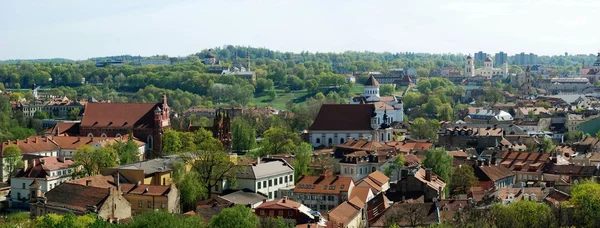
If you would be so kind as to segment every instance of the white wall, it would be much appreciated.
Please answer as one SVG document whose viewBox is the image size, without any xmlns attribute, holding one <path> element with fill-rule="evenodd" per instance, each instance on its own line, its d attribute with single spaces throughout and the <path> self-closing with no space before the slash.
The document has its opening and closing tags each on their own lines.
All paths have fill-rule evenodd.
<svg viewBox="0 0 600 228">
<path fill-rule="evenodd" d="M 252 179 L 242 179 L 240 178 L 236 179 L 237 183 L 237 189 L 242 189 L 246 188 L 258 193 L 261 193 L 267 196 L 271 193 L 270 197 L 267 198 L 270 200 L 281 198 L 281 196 L 278 190 L 281 188 L 292 186 L 294 185 L 294 172 L 292 171 L 290 172 L 276 175 L 265 178 L 257 179 L 258 180 Z M 271 180 L 271 186 L 269 186 L 269 180 Z M 277 179 L 277 183 L 275 186 L 275 179 Z M 263 183 L 266 183 L 266 187 L 264 187 Z M 257 186 L 260 182 L 260 188 Z M 287 182 L 285 181 L 287 176 Z M 283 181 L 278 181 L 281 179 Z M 277 197 L 274 196 L 277 194 Z"/>
<path fill-rule="evenodd" d="M 47 171 L 50 177 L 46 178 L 11 178 L 11 201 L 18 201 L 18 197 L 20 193 L 21 198 L 25 197 L 29 200 L 30 192 L 29 185 L 36 179 L 40 186 L 40 190 L 45 193 L 51 190 L 62 183 L 72 180 L 71 176 L 74 171 L 73 167 L 68 169 L 64 169 L 51 171 Z"/>
<path fill-rule="evenodd" d="M 331 144 L 337 145 L 342 144 L 347 141 L 349 137 L 356 139 L 358 139 L 363 136 L 366 137 L 371 137 L 371 131 L 342 131 L 338 132 L 330 131 L 309 131 L 310 137 L 310 143 L 315 147 L 322 145 L 329 147 L 333 145 Z M 329 143 L 329 138 L 333 139 L 332 140 L 332 144 Z M 321 140 L 317 143 L 317 139 Z"/>
</svg>

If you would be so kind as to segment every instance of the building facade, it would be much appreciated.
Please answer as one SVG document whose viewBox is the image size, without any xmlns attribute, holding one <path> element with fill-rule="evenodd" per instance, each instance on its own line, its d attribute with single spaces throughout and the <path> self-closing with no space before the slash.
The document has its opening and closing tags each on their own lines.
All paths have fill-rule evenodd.
<svg viewBox="0 0 600 228">
<path fill-rule="evenodd" d="M 257 164 L 241 166 L 236 173 L 237 189 L 248 189 L 254 192 L 262 194 L 268 197 L 269 200 L 278 199 L 282 197 L 279 192 L 279 189 L 284 188 L 294 188 L 294 170 L 292 166 L 283 160 L 273 160 L 275 161 L 263 162 Z"/>
</svg>

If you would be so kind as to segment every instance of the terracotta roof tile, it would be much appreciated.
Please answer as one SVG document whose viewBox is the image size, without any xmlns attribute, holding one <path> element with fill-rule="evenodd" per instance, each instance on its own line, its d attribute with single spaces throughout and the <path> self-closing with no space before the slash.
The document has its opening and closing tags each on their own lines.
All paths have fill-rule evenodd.
<svg viewBox="0 0 600 228">
<path fill-rule="evenodd" d="M 168 194 L 170 190 L 171 190 L 170 185 L 149 185 L 143 184 L 138 186 L 134 184 L 120 184 L 122 191 L 126 194 L 143 195 L 156 196 L 160 196 Z"/>
<path fill-rule="evenodd" d="M 86 206 L 97 206 L 101 205 L 109 194 L 109 190 L 101 188 L 84 186 L 75 184 L 67 183 L 63 183 L 54 188 L 46 193 L 45 196 L 47 199 L 47 205 L 54 206 L 65 207 L 73 210 L 82 211 L 87 211 Z"/>
<path fill-rule="evenodd" d="M 86 187 L 87 181 L 91 181 L 90 186 L 94 187 L 103 188 L 114 188 L 115 186 L 114 181 L 114 177 L 110 175 L 93 175 L 95 176 L 90 176 L 77 179 L 69 181 L 68 183 L 81 185 Z"/>
<path fill-rule="evenodd" d="M 353 183 L 352 178 L 348 177 L 341 177 L 337 176 L 333 177 L 317 176 L 302 176 L 295 185 L 294 193 L 306 193 L 329 194 L 339 194 L 342 192 L 348 192 L 348 190 Z"/>
<path fill-rule="evenodd" d="M 259 205 L 256 209 L 283 209 L 294 209 L 299 208 L 303 205 L 302 204 L 286 198 L 282 198 L 282 199 L 271 201 L 265 202 Z"/>
<path fill-rule="evenodd" d="M 376 183 L 381 186 L 389 181 L 390 178 L 386 176 L 381 172 L 377 170 L 374 172 L 370 173 L 367 177 L 372 180 Z"/>
<path fill-rule="evenodd" d="M 0 153 L 0 156 L 3 156 L 3 152 L 6 146 L 11 145 L 17 145 L 20 149 L 22 154 L 28 154 L 42 152 L 58 152 L 60 147 L 53 142 L 44 137 L 36 136 L 31 136 L 24 140 L 19 140 L 8 142 L 2 142 L 2 153 Z"/>
<path fill-rule="evenodd" d="M 369 193 L 371 190 L 371 188 L 370 187 L 362 186 L 355 186 L 353 189 L 349 198 L 353 198 L 356 197 L 362 201 L 363 202 L 367 202 L 367 200 Z"/>
<path fill-rule="evenodd" d="M 475 168 L 482 171 L 484 175 L 486 175 L 490 180 L 494 181 L 494 182 L 510 176 L 514 176 L 515 175 L 512 171 L 501 165 L 492 165 L 490 166 L 476 166 L 479 168 Z"/>
<path fill-rule="evenodd" d="M 348 225 L 348 224 L 354 217 L 358 215 L 359 211 L 359 209 L 358 209 L 347 201 L 345 201 L 330 211 L 328 215 L 330 221 L 334 221 L 335 222 L 344 224 L 344 226 Z"/>
<path fill-rule="evenodd" d="M 366 202 L 362 200 L 358 197 L 353 197 L 348 200 L 349 203 L 358 208 L 363 208 L 365 206 Z"/>
<path fill-rule="evenodd" d="M 72 122 L 58 122 L 52 127 L 47 130 L 46 130 L 45 134 L 49 134 L 56 135 L 54 134 L 63 135 L 78 135 L 79 133 L 79 127 L 80 123 Z"/>
</svg>

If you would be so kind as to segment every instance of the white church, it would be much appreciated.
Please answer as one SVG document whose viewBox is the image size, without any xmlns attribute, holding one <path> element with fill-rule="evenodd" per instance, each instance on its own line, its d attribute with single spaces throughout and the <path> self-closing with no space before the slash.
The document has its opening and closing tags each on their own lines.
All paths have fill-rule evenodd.
<svg viewBox="0 0 600 228">
<path fill-rule="evenodd" d="M 323 104 L 320 109 L 318 114 L 313 123 L 308 129 L 309 139 L 310 143 L 315 147 L 323 146 L 328 147 L 345 143 L 350 139 L 365 139 L 370 141 L 383 142 L 388 142 L 393 141 L 393 130 L 392 126 L 394 122 L 402 122 L 403 118 L 403 106 L 401 100 L 393 96 L 387 96 L 381 97 L 379 93 L 379 84 L 372 75 L 366 82 L 363 95 L 351 99 L 350 104 Z"/>
<path fill-rule="evenodd" d="M 465 67 L 465 77 L 484 76 L 490 79 L 494 76 L 500 75 L 505 79 L 508 75 L 508 63 L 504 61 L 502 68 L 493 68 L 493 59 L 488 55 L 484 62 L 484 67 L 475 69 L 474 61 L 470 54 L 467 58 L 467 63 Z"/>
</svg>

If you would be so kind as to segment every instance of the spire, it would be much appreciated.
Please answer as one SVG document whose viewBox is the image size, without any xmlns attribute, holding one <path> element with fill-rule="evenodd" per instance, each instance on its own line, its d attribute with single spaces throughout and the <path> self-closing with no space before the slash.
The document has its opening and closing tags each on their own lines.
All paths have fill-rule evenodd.
<svg viewBox="0 0 600 228">
<path fill-rule="evenodd" d="M 367 86 L 379 86 L 379 84 L 373 75 L 371 75 L 365 83 L 364 85 Z"/>
</svg>

